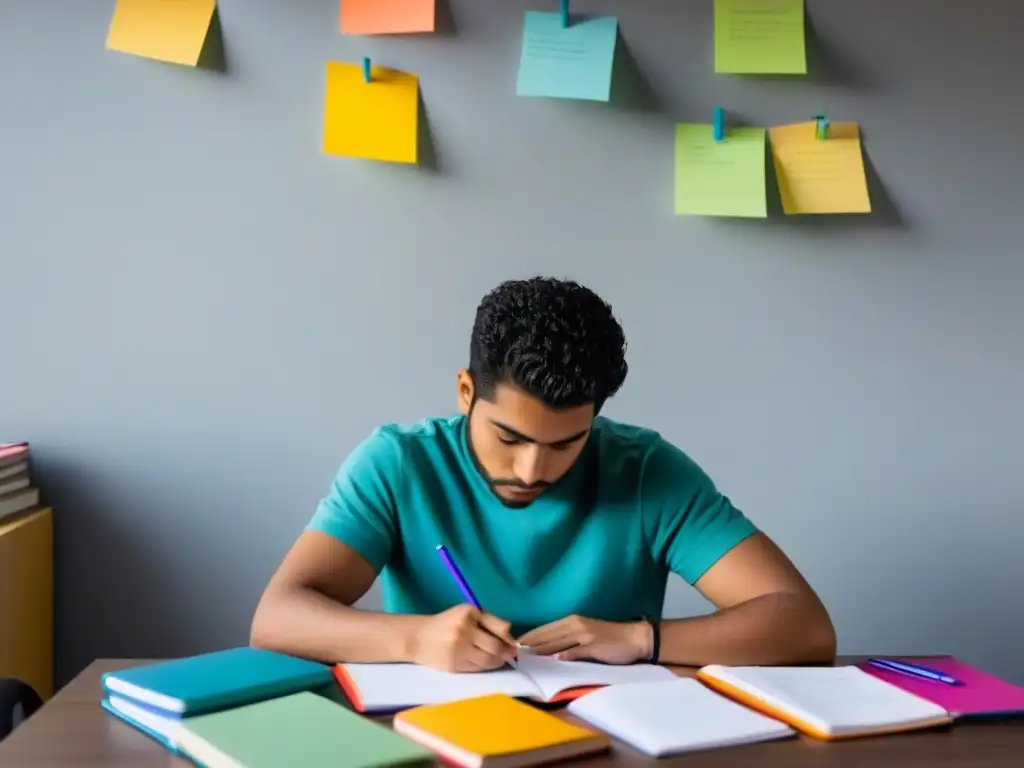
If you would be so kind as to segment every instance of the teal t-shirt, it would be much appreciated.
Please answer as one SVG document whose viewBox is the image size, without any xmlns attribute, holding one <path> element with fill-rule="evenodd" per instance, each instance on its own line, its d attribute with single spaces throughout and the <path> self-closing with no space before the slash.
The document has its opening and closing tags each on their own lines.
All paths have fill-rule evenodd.
<svg viewBox="0 0 1024 768">
<path fill-rule="evenodd" d="M 512 623 L 514 635 L 572 614 L 613 621 L 632 621 L 642 616 L 661 617 L 668 575 L 672 571 L 693 585 L 712 564 L 757 529 L 690 458 L 654 431 L 598 417 L 580 457 L 570 472 L 526 508 L 510 508 L 500 503 L 476 467 L 467 445 L 466 418 L 430 418 L 413 425 L 386 425 L 376 429 L 348 455 L 306 529 L 326 533 L 350 545 L 380 571 L 385 612 L 433 614 L 465 601 L 435 549 L 445 543 L 484 609 Z"/>
</svg>

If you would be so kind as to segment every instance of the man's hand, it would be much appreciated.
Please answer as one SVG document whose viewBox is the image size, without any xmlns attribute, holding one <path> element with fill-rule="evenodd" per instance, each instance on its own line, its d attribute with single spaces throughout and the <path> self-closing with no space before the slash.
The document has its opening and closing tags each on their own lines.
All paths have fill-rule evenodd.
<svg viewBox="0 0 1024 768">
<path fill-rule="evenodd" d="M 470 605 L 462 604 L 435 615 L 426 617 L 424 623 L 415 628 L 414 635 L 410 640 L 412 661 L 422 665 L 449 672 L 479 672 L 498 668 L 516 657 L 517 649 L 514 639 L 510 636 L 510 624 L 492 615 L 478 611 Z"/>
<path fill-rule="evenodd" d="M 519 638 L 519 642 L 537 655 L 554 655 L 561 660 L 593 660 L 611 664 L 628 664 L 649 659 L 652 652 L 653 634 L 650 625 L 645 621 L 621 623 L 611 622 L 573 615 L 534 629 Z"/>
</svg>

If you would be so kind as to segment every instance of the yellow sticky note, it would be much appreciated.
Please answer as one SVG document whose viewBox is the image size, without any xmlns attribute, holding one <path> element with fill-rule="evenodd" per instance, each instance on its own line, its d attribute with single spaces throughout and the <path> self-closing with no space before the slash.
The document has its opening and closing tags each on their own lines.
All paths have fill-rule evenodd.
<svg viewBox="0 0 1024 768">
<path fill-rule="evenodd" d="M 198 62 L 211 25 L 216 6 L 216 0 L 117 0 L 107 37 L 106 48 L 138 56 L 195 67 Z"/>
<path fill-rule="evenodd" d="M 783 210 L 788 214 L 870 213 L 871 209 L 858 125 L 854 123 L 832 123 L 828 125 L 827 138 L 816 139 L 816 122 L 809 122 L 770 128 L 768 134 Z"/>
<path fill-rule="evenodd" d="M 435 0 L 341 0 L 340 15 L 340 29 L 343 34 L 354 35 L 399 34 L 431 32 L 435 31 L 436 11 Z"/>
<path fill-rule="evenodd" d="M 419 78 L 413 74 L 376 66 L 371 67 L 371 81 L 365 83 L 362 65 L 329 61 L 327 65 L 323 144 L 323 152 L 330 154 L 402 163 L 416 163 L 418 143 Z"/>
</svg>

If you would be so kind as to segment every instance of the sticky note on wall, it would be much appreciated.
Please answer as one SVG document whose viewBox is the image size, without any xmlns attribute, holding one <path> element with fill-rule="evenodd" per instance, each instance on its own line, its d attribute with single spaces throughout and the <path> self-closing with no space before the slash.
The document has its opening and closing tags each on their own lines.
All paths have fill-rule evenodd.
<svg viewBox="0 0 1024 768">
<path fill-rule="evenodd" d="M 364 82 L 362 65 L 340 62 L 327 62 L 326 71 L 323 152 L 330 154 L 401 163 L 417 163 L 418 156 L 419 81 L 415 74 L 375 66 L 371 66 L 371 82 Z"/>
<path fill-rule="evenodd" d="M 804 0 L 714 0 L 714 29 L 715 73 L 786 74 L 807 74 Z"/>
<path fill-rule="evenodd" d="M 109 28 L 106 43 L 106 49 L 158 60 L 196 67 L 209 32 L 216 7 L 216 0 L 117 0 Z"/>
<path fill-rule="evenodd" d="M 770 128 L 768 134 L 783 210 L 787 214 L 869 213 L 871 209 L 858 124 L 852 123 L 830 123 L 825 139 L 816 138 L 816 121 Z"/>
<path fill-rule="evenodd" d="M 563 28 L 560 13 L 527 12 L 525 16 L 520 64 L 516 91 L 519 96 L 544 97 L 604 101 L 610 100 L 612 77 L 618 32 L 617 17 L 571 17 L 569 25 Z"/>
<path fill-rule="evenodd" d="M 436 0 L 340 0 L 340 29 L 343 34 L 356 35 L 399 34 L 431 32 L 435 30 L 436 22 Z"/>
<path fill-rule="evenodd" d="M 707 216 L 763 218 L 767 216 L 766 191 L 766 179 L 765 130 L 761 128 L 734 128 L 726 131 L 721 141 L 714 141 L 714 130 L 711 124 L 682 123 L 676 125 L 675 146 L 675 213 Z"/>
</svg>

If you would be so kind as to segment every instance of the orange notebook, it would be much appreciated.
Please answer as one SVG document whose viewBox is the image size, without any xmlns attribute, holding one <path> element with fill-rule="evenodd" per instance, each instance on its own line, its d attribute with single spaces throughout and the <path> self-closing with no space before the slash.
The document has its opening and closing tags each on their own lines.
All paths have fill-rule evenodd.
<svg viewBox="0 0 1024 768">
<path fill-rule="evenodd" d="M 426 705 L 406 710 L 395 716 L 393 724 L 394 731 L 429 749 L 446 761 L 465 768 L 515 768 L 568 759 L 607 750 L 611 745 L 608 735 L 575 725 L 505 694 L 494 694 L 442 704 Z"/>
<path fill-rule="evenodd" d="M 873 676 L 854 666 L 826 667 L 733 667 L 710 665 L 697 670 L 696 677 L 710 688 L 753 709 L 775 718 L 810 736 L 827 741 L 929 728 L 949 724 L 953 718 L 945 709 L 918 696 L 908 693 Z"/>
<path fill-rule="evenodd" d="M 435 704 L 498 693 L 545 703 L 570 701 L 598 687 L 625 683 L 677 680 L 677 676 L 663 667 L 649 664 L 611 665 L 577 661 L 565 661 L 523 653 L 515 665 L 492 671 L 475 673 L 449 673 L 414 664 L 400 663 L 345 663 L 334 666 L 334 675 L 354 707 L 358 712 L 392 712 L 423 704 Z"/>
</svg>

